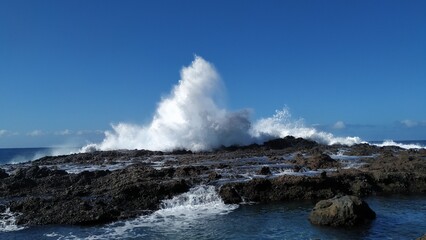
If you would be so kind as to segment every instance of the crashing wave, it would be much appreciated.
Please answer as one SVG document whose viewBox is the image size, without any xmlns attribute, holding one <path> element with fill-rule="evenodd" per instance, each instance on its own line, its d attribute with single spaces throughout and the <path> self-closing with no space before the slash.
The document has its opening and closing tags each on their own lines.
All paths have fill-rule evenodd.
<svg viewBox="0 0 426 240">
<path fill-rule="evenodd" d="M 330 133 L 319 131 L 313 128 L 304 126 L 301 121 L 292 121 L 288 110 L 286 109 L 277 112 L 274 116 L 251 122 L 248 110 L 232 112 L 219 105 L 223 85 L 220 78 L 213 65 L 197 55 L 191 65 L 182 69 L 180 82 L 174 87 L 169 96 L 161 100 L 151 122 L 146 125 L 139 125 L 124 123 L 112 125 L 112 131 L 106 131 L 104 140 L 98 144 L 91 144 L 84 147 L 82 151 L 125 149 L 138 149 L 161 150 L 186 149 L 194 151 L 209 150 L 222 146 L 237 145 L 244 145 L 261 142 L 267 139 L 289 136 L 290 135 L 310 139 L 327 144 L 344 144 L 349 145 L 360 143 L 361 139 L 357 137 L 336 137 Z"/>
<path fill-rule="evenodd" d="M 385 141 L 381 143 L 377 143 L 371 144 L 379 147 L 394 146 L 399 147 L 405 149 L 422 149 L 426 148 L 426 147 L 419 144 L 413 143 L 398 143 L 392 140 L 385 140 Z"/>
</svg>

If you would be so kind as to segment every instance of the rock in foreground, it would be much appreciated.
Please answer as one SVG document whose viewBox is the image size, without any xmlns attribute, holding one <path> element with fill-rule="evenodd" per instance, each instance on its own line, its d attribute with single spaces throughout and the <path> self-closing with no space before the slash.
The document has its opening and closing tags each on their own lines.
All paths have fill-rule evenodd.
<svg viewBox="0 0 426 240">
<path fill-rule="evenodd" d="M 376 215 L 374 211 L 363 201 L 359 198 L 355 196 L 345 195 L 346 196 L 335 197 L 331 199 L 319 201 L 314 208 L 310 214 L 309 219 L 312 224 L 318 225 L 333 226 L 337 227 L 346 226 L 352 226 L 360 224 L 366 222 L 370 220 L 375 219 Z"/>
</svg>

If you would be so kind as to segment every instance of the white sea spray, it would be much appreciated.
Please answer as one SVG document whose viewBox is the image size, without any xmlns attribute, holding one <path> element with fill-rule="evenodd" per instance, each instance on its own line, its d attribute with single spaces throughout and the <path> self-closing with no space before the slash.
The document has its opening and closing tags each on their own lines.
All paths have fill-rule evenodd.
<svg viewBox="0 0 426 240">
<path fill-rule="evenodd" d="M 223 91 L 223 84 L 214 66 L 197 55 L 191 65 L 182 69 L 180 81 L 172 90 L 169 96 L 161 100 L 151 122 L 145 125 L 122 123 L 112 125 L 112 130 L 105 132 L 105 138 L 101 143 L 88 145 L 82 148 L 82 152 L 94 150 L 135 149 L 164 150 L 170 150 L 182 148 L 195 151 L 210 150 L 221 146 L 242 145 L 253 143 L 260 143 L 266 140 L 279 137 L 292 136 L 310 139 L 326 144 L 334 144 L 338 143 L 349 145 L 360 143 L 361 139 L 357 137 L 336 137 L 330 133 L 319 131 L 314 128 L 305 126 L 302 121 L 291 119 L 288 109 L 278 110 L 274 116 L 251 122 L 248 110 L 230 111 L 219 104 L 221 95 Z"/>
</svg>

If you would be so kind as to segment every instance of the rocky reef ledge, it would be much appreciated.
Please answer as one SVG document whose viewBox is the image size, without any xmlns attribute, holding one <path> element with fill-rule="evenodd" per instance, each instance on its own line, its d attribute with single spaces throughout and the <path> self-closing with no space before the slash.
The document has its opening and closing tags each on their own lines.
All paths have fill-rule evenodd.
<svg viewBox="0 0 426 240">
<path fill-rule="evenodd" d="M 224 147 L 210 152 L 192 152 L 184 150 L 169 152 L 156 152 L 144 150 L 124 150 L 84 153 L 53 157 L 45 157 L 35 161 L 18 164 L 0 166 L 0 212 L 10 211 L 16 213 L 16 224 L 22 225 L 70 224 L 79 225 L 95 225 L 137 217 L 159 209 L 161 201 L 188 191 L 192 187 L 202 184 L 215 186 L 225 203 L 284 201 L 302 199 L 322 200 L 341 195 L 367 196 L 377 194 L 408 193 L 426 193 L 426 150 L 407 150 L 396 147 L 377 147 L 366 144 L 355 145 L 350 147 L 341 145 L 326 146 L 304 139 L 288 137 L 269 141 L 261 145 L 239 146 Z"/>
</svg>

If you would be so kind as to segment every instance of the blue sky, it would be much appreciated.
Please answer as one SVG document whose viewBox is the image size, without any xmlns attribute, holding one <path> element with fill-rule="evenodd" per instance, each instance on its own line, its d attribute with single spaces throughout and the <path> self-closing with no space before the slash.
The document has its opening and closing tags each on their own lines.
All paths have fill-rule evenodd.
<svg viewBox="0 0 426 240">
<path fill-rule="evenodd" d="M 248 108 L 253 110 L 253 119 L 271 116 L 275 110 L 287 106 L 295 119 L 303 118 L 306 125 L 331 132 L 339 136 L 353 135 L 368 140 L 393 139 L 426 139 L 426 1 L 218 1 L 40 1 L 2 0 L 0 4 L 0 147 L 16 147 L 49 146 L 66 144 L 79 145 L 103 139 L 102 131 L 110 129 L 110 123 L 126 122 L 142 124 L 150 120 L 161 97 L 167 95 L 179 79 L 179 69 L 190 64 L 196 54 L 214 64 L 226 85 L 228 109 L 235 110 Z"/>
</svg>

